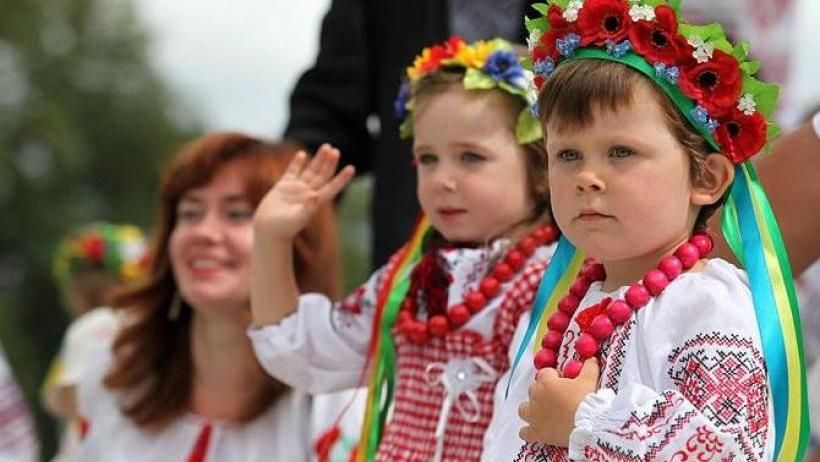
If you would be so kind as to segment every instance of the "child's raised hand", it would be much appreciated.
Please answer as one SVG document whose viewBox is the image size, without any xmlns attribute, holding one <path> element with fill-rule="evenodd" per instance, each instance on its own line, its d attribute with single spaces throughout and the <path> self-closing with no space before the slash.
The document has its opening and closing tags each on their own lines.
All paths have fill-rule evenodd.
<svg viewBox="0 0 820 462">
<path fill-rule="evenodd" d="M 529 442 L 538 442 L 561 447 L 567 447 L 569 443 L 569 436 L 574 427 L 575 415 L 578 407 L 588 394 L 596 391 L 600 374 L 600 369 L 596 359 L 592 358 L 584 362 L 582 370 L 575 379 L 562 378 L 556 369 L 550 368 L 543 369 L 537 373 L 535 382 L 529 387 L 529 400 L 521 404 L 519 408 L 519 415 L 529 425 L 522 428 L 519 434 L 522 439 Z"/>
<path fill-rule="evenodd" d="M 333 199 L 353 178 L 355 171 L 352 166 L 347 166 L 334 175 L 340 156 L 339 150 L 327 144 L 323 144 L 310 162 L 304 150 L 297 153 L 288 166 L 285 172 L 261 201 L 254 215 L 254 223 L 258 230 L 269 236 L 284 239 L 293 239 L 307 224 L 319 205 Z"/>
</svg>

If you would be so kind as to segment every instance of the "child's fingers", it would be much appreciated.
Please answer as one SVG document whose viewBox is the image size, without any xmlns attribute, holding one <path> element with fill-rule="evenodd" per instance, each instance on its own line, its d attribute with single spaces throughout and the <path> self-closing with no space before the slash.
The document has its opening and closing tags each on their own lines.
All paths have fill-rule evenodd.
<svg viewBox="0 0 820 462">
<path fill-rule="evenodd" d="M 341 155 L 340 151 L 336 148 L 330 147 L 325 153 L 323 161 L 319 166 L 316 172 L 318 184 L 317 188 L 324 184 L 333 177 L 336 171 Z"/>
<path fill-rule="evenodd" d="M 518 410 L 518 414 L 520 418 L 526 422 L 531 422 L 531 418 L 532 406 L 530 401 L 524 401 L 519 405 Z"/>
<path fill-rule="evenodd" d="M 307 155 L 305 151 L 299 150 L 291 160 L 282 176 L 283 179 L 288 178 L 295 177 L 299 175 L 303 169 L 307 161 Z"/>
<path fill-rule="evenodd" d="M 549 381 L 555 378 L 561 377 L 556 368 L 547 367 L 549 368 L 544 368 L 538 371 L 536 375 L 536 382 L 544 382 Z"/>
<path fill-rule="evenodd" d="M 349 165 L 344 168 L 332 179 L 323 185 L 319 191 L 320 196 L 322 201 L 326 201 L 331 199 L 337 195 L 352 179 L 355 175 L 355 168 Z"/>
<path fill-rule="evenodd" d="M 323 164 L 327 161 L 327 157 L 332 154 L 333 148 L 328 144 L 322 144 L 319 148 L 306 168 L 304 168 L 299 178 L 310 187 L 315 189 L 321 186 L 320 173 L 324 168 Z"/>
<path fill-rule="evenodd" d="M 597 359 L 593 357 L 588 359 L 584 362 L 581 370 L 579 374 L 575 380 L 587 382 L 592 382 L 597 383 L 600 376 L 600 367 Z"/>
<path fill-rule="evenodd" d="M 530 426 L 526 426 L 521 428 L 519 432 L 519 437 L 523 440 L 527 442 L 532 442 L 537 441 L 537 436 L 535 430 Z"/>
</svg>

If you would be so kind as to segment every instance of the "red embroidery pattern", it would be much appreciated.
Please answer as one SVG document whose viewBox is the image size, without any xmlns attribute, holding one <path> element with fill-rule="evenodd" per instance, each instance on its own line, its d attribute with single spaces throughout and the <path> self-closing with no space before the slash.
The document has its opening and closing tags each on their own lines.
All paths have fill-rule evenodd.
<svg viewBox="0 0 820 462">
<path fill-rule="evenodd" d="M 735 460 L 759 460 L 763 459 L 768 431 L 768 390 L 764 360 L 751 339 L 734 335 L 714 333 L 699 334 L 671 352 L 667 358 L 669 366 L 668 375 L 677 388 L 663 392 L 647 412 L 633 411 L 621 428 L 602 431 L 592 444 L 584 447 L 584 457 L 590 460 L 625 461 L 666 460 L 682 461 Z M 605 379 L 615 390 L 619 379 L 633 322 L 626 325 L 620 337 L 613 339 L 606 354 Z M 569 459 L 566 449 L 531 443 L 524 446 L 515 460 L 521 462 L 565 461 Z M 736 454 L 730 442 L 741 450 Z"/>
<path fill-rule="evenodd" d="M 760 352 L 751 340 L 737 335 L 723 335 L 716 332 L 697 336 L 672 352 L 668 359 L 670 366 L 669 376 L 683 395 L 706 417 L 719 427 L 727 427 L 723 430 L 733 434 L 748 459 L 762 458 L 768 431 L 768 388 L 764 360 Z"/>
<path fill-rule="evenodd" d="M 611 338 L 610 342 L 601 346 L 602 352 L 607 352 L 602 354 L 601 365 L 602 377 L 600 385 L 601 388 L 609 388 L 617 393 L 619 389 L 619 383 L 626 354 L 626 347 L 636 322 L 634 318 L 622 325 L 617 327 Z"/>
<path fill-rule="evenodd" d="M 690 437 L 686 444 L 685 450 L 676 451 L 671 460 L 673 462 L 694 460 L 700 462 L 712 461 L 715 456 L 718 456 L 723 449 L 723 442 L 719 439 L 717 434 L 705 426 L 700 426 L 696 428 L 696 433 Z"/>
<path fill-rule="evenodd" d="M 529 309 L 546 263 L 533 259 L 517 278 L 510 282 L 495 318 L 492 339 L 486 341 L 479 333 L 465 329 L 460 329 L 449 333 L 442 338 L 436 337 L 425 344 L 416 344 L 409 341 L 403 336 L 396 336 L 397 363 L 396 391 L 392 416 L 385 428 L 383 438 L 376 458 L 377 462 L 427 462 L 432 458 L 435 447 L 435 430 L 445 393 L 441 387 L 432 387 L 425 381 L 425 368 L 432 363 L 446 363 L 453 358 L 480 357 L 489 363 L 500 375 L 509 368 L 508 359 L 508 350 L 520 315 Z M 484 434 L 492 416 L 495 383 L 485 383 L 476 392 L 479 408 L 478 421 L 468 421 L 459 412 L 452 410 L 447 423 L 443 455 L 443 460 L 480 460 L 482 451 Z"/>
</svg>

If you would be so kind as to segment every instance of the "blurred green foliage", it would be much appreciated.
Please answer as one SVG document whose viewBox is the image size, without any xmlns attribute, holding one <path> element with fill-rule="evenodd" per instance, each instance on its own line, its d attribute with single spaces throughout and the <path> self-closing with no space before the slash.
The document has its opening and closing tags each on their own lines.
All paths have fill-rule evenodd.
<svg viewBox="0 0 820 462">
<path fill-rule="evenodd" d="M 147 61 L 147 42 L 128 0 L 3 0 L 0 18 L 0 209 L 0 338 L 36 416 L 45 458 L 53 453 L 55 445 L 54 423 L 39 410 L 38 391 L 49 361 L 57 350 L 67 319 L 51 276 L 51 260 L 57 241 L 74 226 L 98 219 L 149 225 L 153 217 L 158 169 L 166 155 L 198 130 L 197 124 L 172 97 Z"/>
</svg>

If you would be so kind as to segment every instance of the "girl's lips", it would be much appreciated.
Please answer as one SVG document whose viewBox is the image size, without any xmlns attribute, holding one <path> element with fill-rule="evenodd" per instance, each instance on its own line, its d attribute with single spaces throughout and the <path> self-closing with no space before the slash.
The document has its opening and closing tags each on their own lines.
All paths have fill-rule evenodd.
<svg viewBox="0 0 820 462">
<path fill-rule="evenodd" d="M 439 208 L 438 213 L 445 216 L 452 216 L 464 213 L 467 211 L 464 209 L 452 209 L 448 208 L 446 209 L 440 209 Z"/>
<path fill-rule="evenodd" d="M 576 218 L 583 221 L 592 221 L 610 218 L 612 218 L 612 216 L 592 211 L 584 211 L 579 214 Z"/>
</svg>

